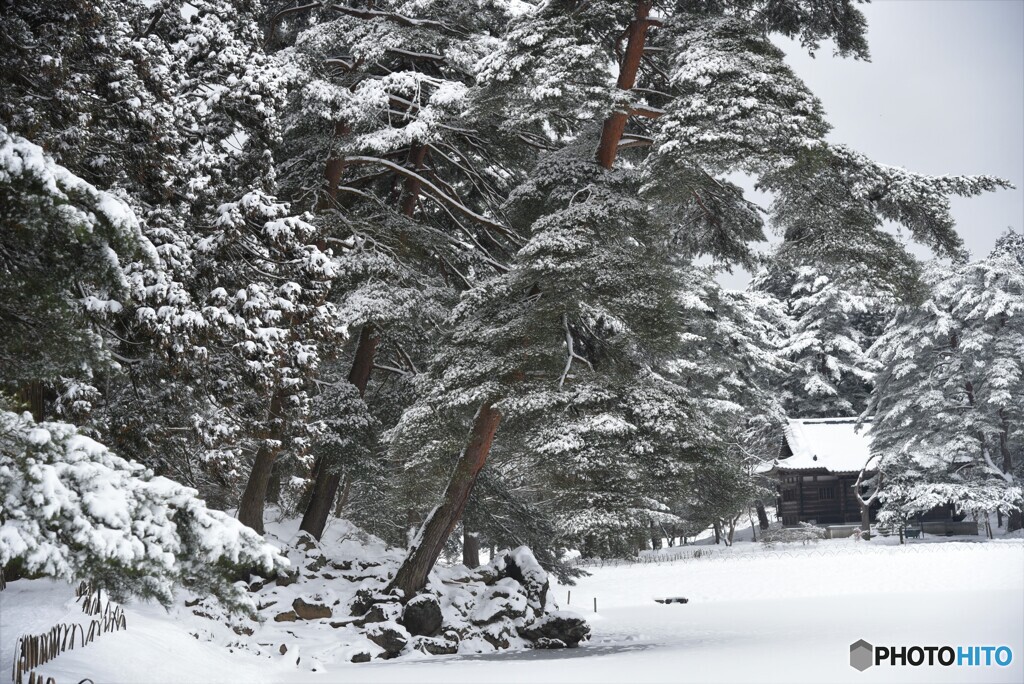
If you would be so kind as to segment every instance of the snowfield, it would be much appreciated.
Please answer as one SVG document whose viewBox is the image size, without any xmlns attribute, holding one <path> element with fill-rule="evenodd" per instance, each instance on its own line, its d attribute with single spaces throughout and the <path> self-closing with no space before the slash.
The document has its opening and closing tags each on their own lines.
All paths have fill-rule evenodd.
<svg viewBox="0 0 1024 684">
<path fill-rule="evenodd" d="M 712 549 L 709 555 L 694 559 L 594 567 L 575 587 L 552 586 L 563 608 L 571 590 L 570 606 L 591 620 L 594 635 L 589 643 L 573 650 L 512 652 L 475 656 L 410 656 L 394 661 L 359 664 L 302 660 L 303 643 L 291 643 L 283 656 L 275 643 L 259 656 L 194 638 L 191 633 L 201 621 L 181 606 L 169 614 L 156 605 L 131 604 L 126 607 L 128 630 L 104 635 L 85 648 L 70 651 L 38 669 L 61 684 L 89 677 L 95 682 L 416 682 L 796 682 L 1024 682 L 1024 540 L 970 541 L 927 540 L 901 547 L 886 539 L 858 543 L 847 539 L 808 545 L 782 545 L 769 549 L 744 541 L 731 548 L 702 546 L 668 550 L 664 553 Z M 9 669 L 18 634 L 43 632 L 58 621 L 84 620 L 70 586 L 46 580 L 21 581 L 0 593 L 0 665 Z M 877 645 L 1006 645 L 1013 649 L 1013 661 L 1009 667 L 873 667 L 862 673 L 849 666 L 849 645 L 860 638 Z M 689 604 L 657 604 L 654 597 L 687 596 Z"/>
</svg>

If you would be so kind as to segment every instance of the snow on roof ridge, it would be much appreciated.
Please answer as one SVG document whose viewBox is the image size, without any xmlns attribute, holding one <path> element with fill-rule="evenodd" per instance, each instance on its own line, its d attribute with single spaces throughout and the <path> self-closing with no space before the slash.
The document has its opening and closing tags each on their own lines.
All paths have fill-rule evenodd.
<svg viewBox="0 0 1024 684">
<path fill-rule="evenodd" d="M 787 419 L 785 430 L 785 438 L 792 452 L 790 457 L 776 460 L 777 466 L 787 469 L 824 469 L 834 472 L 852 472 L 861 470 L 870 458 L 870 425 L 868 421 L 861 422 L 858 417 L 841 418 Z"/>
</svg>

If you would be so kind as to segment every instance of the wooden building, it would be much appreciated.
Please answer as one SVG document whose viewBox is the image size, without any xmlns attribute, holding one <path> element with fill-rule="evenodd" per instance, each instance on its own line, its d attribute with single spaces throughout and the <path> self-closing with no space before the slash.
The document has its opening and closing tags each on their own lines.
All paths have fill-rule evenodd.
<svg viewBox="0 0 1024 684">
<path fill-rule="evenodd" d="M 870 459 L 870 423 L 858 424 L 858 417 L 844 418 L 788 419 L 780 452 L 768 473 L 777 480 L 778 491 L 776 503 L 777 516 L 785 526 L 806 522 L 822 526 L 860 524 L 861 508 L 853 489 L 860 473 Z M 921 516 L 917 522 L 944 525 L 943 531 L 954 529 L 951 524 L 964 518 L 957 516 L 951 504 L 936 508 Z M 869 510 L 869 519 L 874 524 L 877 502 Z M 869 468 L 866 477 L 875 473 Z"/>
<path fill-rule="evenodd" d="M 861 509 L 852 487 L 870 457 L 869 425 L 857 429 L 857 418 L 826 418 L 821 419 L 791 419 L 787 421 L 780 453 L 770 472 L 778 481 L 777 515 L 784 525 L 795 525 L 802 522 L 824 525 L 855 524 L 861 522 Z M 873 523 L 876 505 L 868 512 Z"/>
</svg>

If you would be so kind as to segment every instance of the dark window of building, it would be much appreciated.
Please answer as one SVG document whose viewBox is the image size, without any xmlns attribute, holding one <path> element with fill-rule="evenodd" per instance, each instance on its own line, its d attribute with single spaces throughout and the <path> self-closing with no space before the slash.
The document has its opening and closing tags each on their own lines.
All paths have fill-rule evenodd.
<svg viewBox="0 0 1024 684">
<path fill-rule="evenodd" d="M 830 487 L 819 487 L 818 492 L 819 499 L 824 500 L 829 500 L 835 498 L 835 492 L 834 487 L 828 486 Z"/>
<path fill-rule="evenodd" d="M 783 501 L 794 501 L 796 498 L 795 493 L 795 489 L 791 488 L 787 488 L 783 490 Z"/>
</svg>

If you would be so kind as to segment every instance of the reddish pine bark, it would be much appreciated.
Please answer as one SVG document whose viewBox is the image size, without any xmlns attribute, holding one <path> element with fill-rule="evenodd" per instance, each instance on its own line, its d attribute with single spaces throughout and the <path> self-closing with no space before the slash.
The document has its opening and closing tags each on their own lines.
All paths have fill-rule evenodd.
<svg viewBox="0 0 1024 684">
<path fill-rule="evenodd" d="M 237 516 L 239 521 L 259 533 L 264 534 L 263 516 L 265 500 L 275 461 L 281 450 L 281 436 L 280 418 L 284 395 L 280 390 L 273 395 L 268 412 L 267 423 L 271 426 L 261 438 L 261 444 L 259 448 L 243 494 L 240 501 Z"/>
<path fill-rule="evenodd" d="M 484 403 L 477 413 L 470 434 L 469 442 L 457 461 L 440 506 L 433 511 L 421 528 L 405 560 L 387 590 L 401 590 L 404 599 L 411 598 L 425 586 L 428 575 L 443 550 L 445 543 L 461 517 L 478 476 L 486 461 L 501 420 L 501 414 L 488 403 Z"/>
<path fill-rule="evenodd" d="M 627 46 L 620 65 L 620 71 L 617 82 L 617 88 L 628 92 L 634 87 L 641 60 L 643 56 L 647 32 L 650 23 L 648 16 L 653 3 L 652 0 L 640 0 L 637 5 L 635 15 L 627 30 Z M 604 168 L 609 170 L 613 167 L 617 154 L 618 146 L 624 132 L 629 113 L 615 111 L 604 122 L 601 139 L 597 152 L 597 162 Z"/>
</svg>

